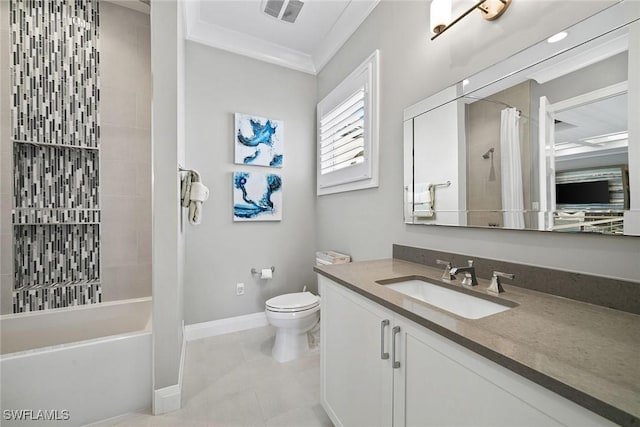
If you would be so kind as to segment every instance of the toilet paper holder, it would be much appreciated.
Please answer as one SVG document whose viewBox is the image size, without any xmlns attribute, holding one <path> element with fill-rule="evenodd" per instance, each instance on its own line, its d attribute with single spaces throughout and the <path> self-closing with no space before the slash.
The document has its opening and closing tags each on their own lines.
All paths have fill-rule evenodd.
<svg viewBox="0 0 640 427">
<path fill-rule="evenodd" d="M 255 268 L 251 268 L 251 274 L 254 275 L 259 275 L 261 274 L 261 270 Z M 271 266 L 270 269 L 273 272 L 271 273 L 275 272 L 275 267 L 273 266 Z"/>
</svg>

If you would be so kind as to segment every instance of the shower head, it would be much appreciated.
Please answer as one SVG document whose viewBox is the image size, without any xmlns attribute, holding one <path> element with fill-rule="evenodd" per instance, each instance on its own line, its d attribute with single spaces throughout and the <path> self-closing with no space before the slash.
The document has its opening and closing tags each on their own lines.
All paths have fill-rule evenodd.
<svg viewBox="0 0 640 427">
<path fill-rule="evenodd" d="M 488 159 L 491 157 L 494 152 L 494 148 L 492 147 L 484 154 L 482 156 L 483 159 Z"/>
</svg>

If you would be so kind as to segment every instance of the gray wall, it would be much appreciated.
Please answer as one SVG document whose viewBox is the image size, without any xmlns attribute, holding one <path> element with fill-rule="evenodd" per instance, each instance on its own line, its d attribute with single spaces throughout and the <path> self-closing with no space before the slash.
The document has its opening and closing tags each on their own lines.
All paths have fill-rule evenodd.
<svg viewBox="0 0 640 427">
<path fill-rule="evenodd" d="M 101 137 L 100 141 L 101 199 L 102 214 L 101 237 L 102 287 L 103 301 L 108 301 L 151 296 L 151 56 L 149 15 L 103 1 L 100 4 L 100 76 L 101 96 L 100 109 Z"/>
<path fill-rule="evenodd" d="M 315 241 L 315 126 L 316 80 L 313 76 L 187 41 L 186 50 L 186 124 L 187 146 L 186 167 L 198 170 L 212 194 L 204 206 L 202 222 L 199 226 L 186 225 L 185 308 L 185 323 L 190 324 L 264 311 L 264 300 L 278 294 L 300 291 L 303 285 L 315 284 L 313 272 Z M 233 115 L 236 111 L 284 121 L 284 161 L 282 169 L 234 165 L 234 146 Z M 281 222 L 233 222 L 232 207 L 232 171 L 271 172 L 281 174 L 283 181 L 283 216 Z M 273 280 L 265 281 L 252 277 L 249 269 L 272 266 L 276 268 Z M 236 282 L 245 282 L 245 295 L 236 296 Z"/>
<path fill-rule="evenodd" d="M 382 1 L 356 32 L 318 75 L 318 99 L 322 98 L 375 49 L 381 49 L 380 170 L 380 188 L 319 197 L 317 207 L 317 247 L 331 248 L 351 254 L 357 260 L 390 257 L 392 243 L 397 243 L 504 260 L 626 279 L 640 280 L 640 265 L 637 261 L 640 244 L 638 238 L 556 234 L 531 231 L 491 230 L 403 225 L 403 145 L 402 121 L 403 109 L 476 72 L 596 12 L 612 2 L 532 1 L 514 2 L 506 15 L 496 22 L 485 22 L 474 13 L 435 41 L 429 41 L 428 6 L 425 2 L 409 1 Z"/>
<path fill-rule="evenodd" d="M 181 8 L 177 2 L 155 1 L 151 8 L 151 36 L 153 87 L 161 89 L 153 92 L 152 122 L 153 182 L 152 263 L 154 390 L 178 384 L 183 333 L 183 287 L 182 270 L 184 255 L 180 216 L 178 163 L 184 161 L 183 108 L 182 97 L 183 83 L 182 60 L 183 41 Z"/>
</svg>

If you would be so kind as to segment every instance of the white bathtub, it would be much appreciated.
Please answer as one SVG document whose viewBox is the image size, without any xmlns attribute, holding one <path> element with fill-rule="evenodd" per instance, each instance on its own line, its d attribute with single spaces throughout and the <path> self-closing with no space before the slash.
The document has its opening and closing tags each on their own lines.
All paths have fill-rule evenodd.
<svg viewBox="0 0 640 427">
<path fill-rule="evenodd" d="M 75 307 L 39 312 L 0 316 L 1 339 L 0 352 L 0 398 L 1 404 L 0 425 L 5 426 L 47 425 L 66 426 L 82 425 L 151 406 L 152 376 L 151 298 L 142 298 L 88 306 Z M 24 416 L 30 421 L 17 421 L 12 418 Z M 41 420 L 48 417 L 59 419 L 48 422 Z"/>
</svg>

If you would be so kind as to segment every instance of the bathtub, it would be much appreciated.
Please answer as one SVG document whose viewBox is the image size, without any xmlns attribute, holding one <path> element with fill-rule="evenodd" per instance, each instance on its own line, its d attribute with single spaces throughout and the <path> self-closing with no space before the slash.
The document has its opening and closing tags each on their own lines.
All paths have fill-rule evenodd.
<svg viewBox="0 0 640 427">
<path fill-rule="evenodd" d="M 84 306 L 0 316 L 1 339 L 0 346 L 0 400 L 1 404 L 0 425 L 7 426 L 45 425 L 68 426 L 82 425 L 151 406 L 152 378 L 151 297 Z"/>
</svg>

